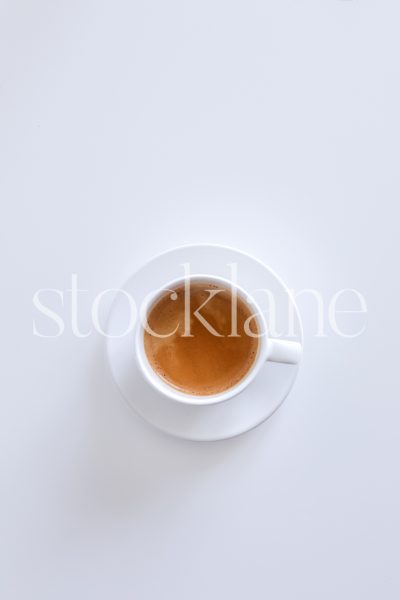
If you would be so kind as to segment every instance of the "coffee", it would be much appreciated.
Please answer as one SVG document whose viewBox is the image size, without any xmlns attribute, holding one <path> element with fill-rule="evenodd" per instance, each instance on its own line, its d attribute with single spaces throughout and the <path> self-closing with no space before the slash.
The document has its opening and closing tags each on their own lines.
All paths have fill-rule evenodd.
<svg viewBox="0 0 400 600">
<path fill-rule="evenodd" d="M 151 307 L 147 316 L 148 326 L 144 333 L 144 346 L 147 358 L 154 371 L 167 383 L 182 392 L 194 395 L 210 395 L 224 392 L 239 383 L 251 369 L 256 358 L 259 346 L 257 322 L 250 307 L 240 296 L 232 294 L 232 290 L 206 281 L 202 282 L 191 282 L 185 294 L 185 285 L 181 284 L 160 296 Z"/>
</svg>

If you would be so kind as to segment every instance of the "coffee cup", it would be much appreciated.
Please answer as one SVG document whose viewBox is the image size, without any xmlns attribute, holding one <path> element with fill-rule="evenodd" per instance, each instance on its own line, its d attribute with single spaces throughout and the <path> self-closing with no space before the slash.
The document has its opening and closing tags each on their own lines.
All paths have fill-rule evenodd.
<svg viewBox="0 0 400 600">
<path fill-rule="evenodd" d="M 263 313 L 251 294 L 235 283 L 223 278 L 205 274 L 198 274 L 176 279 L 168 282 L 159 289 L 150 294 L 145 300 L 141 308 L 141 318 L 136 331 L 135 347 L 137 360 L 140 371 L 149 384 L 161 394 L 171 399 L 184 404 L 193 405 L 215 404 L 226 401 L 242 392 L 246 389 L 257 376 L 267 361 L 292 364 L 296 364 L 300 361 L 302 353 L 302 346 L 298 342 L 273 338 L 268 334 L 268 325 Z M 252 318 L 255 322 L 258 342 L 254 359 L 248 371 L 241 379 L 229 388 L 217 393 L 206 394 L 190 393 L 173 385 L 161 377 L 150 360 L 145 348 L 145 337 L 148 324 L 148 317 L 156 303 L 162 298 L 178 289 L 189 290 L 197 285 L 210 286 L 213 290 L 230 290 L 232 297 L 236 297 L 252 309 Z"/>
</svg>

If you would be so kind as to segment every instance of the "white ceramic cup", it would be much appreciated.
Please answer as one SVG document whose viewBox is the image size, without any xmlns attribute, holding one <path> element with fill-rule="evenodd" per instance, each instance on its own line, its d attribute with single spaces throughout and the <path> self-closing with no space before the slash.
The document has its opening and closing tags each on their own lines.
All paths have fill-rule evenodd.
<svg viewBox="0 0 400 600">
<path fill-rule="evenodd" d="M 225 401 L 242 392 L 257 375 L 267 361 L 292 364 L 296 364 L 300 361 L 302 353 L 302 345 L 297 342 L 271 338 L 268 334 L 267 324 L 265 318 L 256 302 L 243 288 L 226 279 L 214 276 L 202 274 L 197 274 L 184 278 L 180 278 L 170 281 L 160 289 L 149 295 L 141 307 L 141 317 L 136 329 L 136 355 L 139 367 L 146 380 L 159 392 L 165 396 L 179 402 L 189 405 L 197 405 L 214 404 Z M 223 392 L 211 395 L 196 395 L 185 393 L 175 388 L 162 379 L 152 367 L 147 357 L 144 346 L 144 336 L 145 330 L 143 324 L 152 307 L 159 297 L 185 283 L 189 279 L 190 283 L 203 282 L 214 284 L 236 291 L 238 296 L 252 307 L 260 334 L 257 355 L 252 367 L 246 375 L 235 385 Z"/>
</svg>

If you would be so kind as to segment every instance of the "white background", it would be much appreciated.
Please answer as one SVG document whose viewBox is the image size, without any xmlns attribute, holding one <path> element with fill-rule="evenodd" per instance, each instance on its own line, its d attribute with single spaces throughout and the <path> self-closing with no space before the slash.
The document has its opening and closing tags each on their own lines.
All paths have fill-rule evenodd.
<svg viewBox="0 0 400 600">
<path fill-rule="evenodd" d="M 1 584 L 4 600 L 149 599 L 397 600 L 400 595 L 399 554 L 400 519 L 398 337 L 400 73 L 399 5 L 397 0 L 219 0 L 187 1 L 1 0 L 0 9 L 1 307 Z M 66 332 L 56 339 L 33 337 L 32 319 L 41 330 L 53 335 L 58 328 L 35 311 L 31 299 L 37 288 L 68 288 L 75 272 L 83 289 L 80 329 L 90 328 L 89 304 L 101 289 L 119 286 L 143 261 L 172 246 L 199 241 L 223 242 L 252 253 L 274 268 L 293 289 L 318 288 L 327 300 L 340 288 L 358 288 L 368 302 L 366 333 L 350 340 L 332 334 L 325 314 L 326 338 L 316 338 L 315 308 L 311 297 L 298 300 L 305 326 L 306 352 L 299 379 L 283 407 L 264 426 L 228 442 L 205 444 L 183 442 L 159 433 L 135 416 L 121 398 L 106 366 L 102 337 L 74 338 L 69 324 L 70 296 L 66 291 L 64 306 L 53 293 L 52 306 L 65 318 Z M 356 315 L 345 325 L 356 330 L 362 323 Z"/>
</svg>

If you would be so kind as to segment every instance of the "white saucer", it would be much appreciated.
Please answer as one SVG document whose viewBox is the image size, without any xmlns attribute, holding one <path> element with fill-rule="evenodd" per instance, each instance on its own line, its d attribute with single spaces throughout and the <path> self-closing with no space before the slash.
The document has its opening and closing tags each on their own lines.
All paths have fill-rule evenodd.
<svg viewBox="0 0 400 600">
<path fill-rule="evenodd" d="M 121 337 L 107 337 L 108 355 L 112 373 L 123 395 L 131 406 L 145 419 L 161 430 L 182 438 L 199 441 L 211 441 L 229 438 L 248 431 L 264 421 L 279 407 L 290 391 L 296 378 L 299 366 L 268 362 L 252 383 L 242 393 L 226 402 L 202 406 L 182 404 L 161 395 L 148 384 L 139 370 L 134 356 L 134 334 Z M 288 331 L 288 306 L 292 307 L 296 334 L 292 339 L 302 342 L 302 328 L 298 311 L 286 285 L 268 267 L 249 255 L 229 247 L 207 244 L 197 244 L 173 249 L 154 258 L 133 274 L 123 288 L 134 298 L 138 307 L 149 292 L 161 287 L 164 283 L 184 275 L 183 264 L 190 263 L 191 274 L 202 273 L 230 278 L 229 264 L 236 263 L 238 271 L 237 283 L 255 296 L 262 310 L 266 310 L 268 306 L 266 293 L 255 294 L 255 290 L 265 289 L 270 290 L 276 302 L 276 331 Z M 108 324 L 108 335 L 120 335 L 126 328 L 129 318 L 129 304 L 125 295 L 119 293 L 112 306 Z"/>
</svg>

